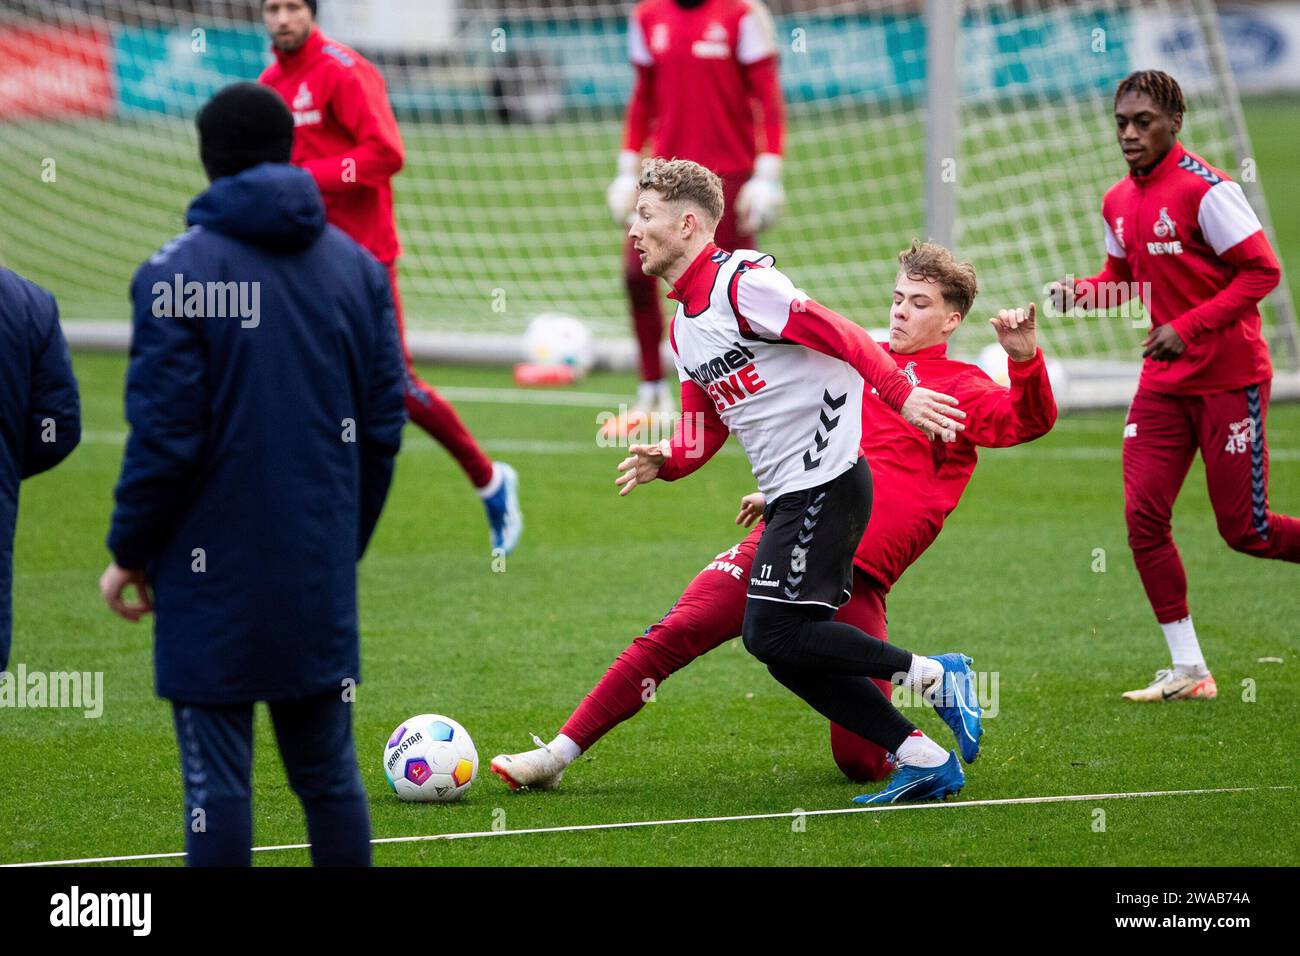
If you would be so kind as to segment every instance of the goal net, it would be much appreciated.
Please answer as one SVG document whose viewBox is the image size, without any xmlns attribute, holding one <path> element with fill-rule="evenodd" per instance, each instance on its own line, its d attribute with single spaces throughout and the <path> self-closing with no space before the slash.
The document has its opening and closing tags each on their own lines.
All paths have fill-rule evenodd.
<svg viewBox="0 0 1300 956">
<path fill-rule="evenodd" d="M 760 242 L 808 293 L 870 328 L 885 325 L 897 254 L 914 237 L 944 239 L 978 266 L 981 294 L 953 349 L 969 357 L 994 340 L 982 318 L 997 308 L 1042 299 L 1043 285 L 1062 274 L 1092 274 L 1103 262 L 1100 196 L 1125 170 L 1114 139 L 1111 105 L 1115 83 L 1136 67 L 1165 67 L 1181 81 L 1189 100 L 1183 138 L 1193 149 L 1240 180 L 1266 224 L 1265 171 L 1257 169 L 1209 0 L 966 0 L 771 0 L 787 108 L 786 215 Z M 589 323 L 614 365 L 633 356 L 621 268 L 622 233 L 604 207 L 633 74 L 627 60 L 628 3 L 530 0 L 319 0 L 321 28 L 371 58 L 384 72 L 406 144 L 407 164 L 394 183 L 402 255 L 400 271 L 407 323 L 426 355 L 513 360 L 523 328 L 538 312 L 568 313 Z M 5 0 L 0 24 L 0 261 L 56 292 L 66 321 L 82 337 L 125 340 L 127 282 L 137 264 L 182 227 L 186 203 L 203 187 L 192 117 L 211 94 L 230 81 L 254 79 L 271 58 L 257 0 Z M 1070 363 L 1075 402 L 1122 400 L 1135 375 L 1141 315 L 1048 315 L 1042 322 L 1045 349 Z M 1284 283 L 1265 312 L 1279 370 L 1297 369 L 1295 319 Z M 1082 386 L 1092 372 L 1120 383 L 1108 400 Z"/>
</svg>

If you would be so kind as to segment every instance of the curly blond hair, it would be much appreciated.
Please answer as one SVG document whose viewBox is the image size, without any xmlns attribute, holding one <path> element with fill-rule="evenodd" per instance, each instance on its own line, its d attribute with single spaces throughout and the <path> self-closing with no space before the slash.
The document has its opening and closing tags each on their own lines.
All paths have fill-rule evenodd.
<svg viewBox="0 0 1300 956">
<path fill-rule="evenodd" d="M 697 206 L 710 220 L 709 225 L 716 225 L 722 217 L 724 209 L 724 195 L 720 178 L 712 171 L 692 161 L 679 159 L 650 158 L 643 162 L 638 185 L 638 191 L 650 190 L 658 193 L 668 202 L 689 202 Z"/>
<path fill-rule="evenodd" d="M 976 270 L 970 262 L 957 259 L 951 251 L 939 244 L 913 239 L 911 247 L 900 252 L 898 257 L 902 271 L 909 279 L 934 282 L 939 285 L 946 305 L 961 314 L 963 320 L 971 308 L 978 291 Z"/>
</svg>

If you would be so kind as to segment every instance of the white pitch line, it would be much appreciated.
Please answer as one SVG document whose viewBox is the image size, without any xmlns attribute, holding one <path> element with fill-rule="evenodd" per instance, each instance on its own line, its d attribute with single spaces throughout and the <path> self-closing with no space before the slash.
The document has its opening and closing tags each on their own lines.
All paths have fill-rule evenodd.
<svg viewBox="0 0 1300 956">
<path fill-rule="evenodd" d="M 373 845 L 496 837 L 549 833 L 574 832 L 786 818 L 893 811 L 1057 803 L 1173 796 L 1252 792 L 1271 790 L 1293 790 L 1293 785 L 1261 787 L 1216 788 L 1166 791 L 1147 791 L 1010 798 L 964 801 L 919 803 L 792 811 L 739 815 L 605 823 L 481 831 L 454 832 L 428 835 L 375 838 L 369 842 Z M 183 858 L 184 852 L 163 853 L 3 864 L 0 868 L 52 866 Z M 310 849 L 310 843 L 252 847 L 252 853 Z"/>
<path fill-rule="evenodd" d="M 630 406 L 632 399 L 630 394 L 610 394 L 589 392 L 532 390 L 506 387 L 496 388 L 465 386 L 435 386 L 435 390 L 448 400 L 468 403 L 521 404 L 600 408 L 610 410 L 619 410 L 621 406 Z"/>
</svg>

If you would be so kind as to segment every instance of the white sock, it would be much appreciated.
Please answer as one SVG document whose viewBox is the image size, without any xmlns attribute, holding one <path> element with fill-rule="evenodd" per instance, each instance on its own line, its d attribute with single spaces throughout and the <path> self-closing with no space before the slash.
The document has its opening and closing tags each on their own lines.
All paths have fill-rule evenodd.
<svg viewBox="0 0 1300 956">
<path fill-rule="evenodd" d="M 659 400 L 659 396 L 665 389 L 665 383 L 661 380 L 648 382 L 644 381 L 639 384 L 636 403 L 638 407 L 649 409 L 655 407 Z"/>
<path fill-rule="evenodd" d="M 939 662 L 931 658 L 913 654 L 911 663 L 902 683 L 918 692 L 923 692 L 933 683 L 941 679 L 943 674 L 943 667 Z"/>
<path fill-rule="evenodd" d="M 899 747 L 896 755 L 899 766 L 934 767 L 942 766 L 949 760 L 949 753 L 919 730 L 915 730 Z"/>
<path fill-rule="evenodd" d="M 497 463 L 493 462 L 492 476 L 487 485 L 477 489 L 477 494 L 483 499 L 489 498 L 499 490 L 504 479 L 503 473 Z"/>
<path fill-rule="evenodd" d="M 563 761 L 566 766 L 575 760 L 581 755 L 582 751 L 575 741 L 564 734 L 560 734 L 546 746 L 548 750 Z"/>
<path fill-rule="evenodd" d="M 1197 638 L 1191 616 L 1161 625 L 1168 645 L 1176 672 L 1190 676 L 1204 676 L 1208 674 L 1208 669 Z"/>
</svg>

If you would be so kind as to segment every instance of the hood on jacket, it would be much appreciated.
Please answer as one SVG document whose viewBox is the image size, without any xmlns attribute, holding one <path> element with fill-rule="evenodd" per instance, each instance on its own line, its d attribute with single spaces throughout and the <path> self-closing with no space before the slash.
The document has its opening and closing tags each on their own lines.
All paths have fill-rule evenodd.
<svg viewBox="0 0 1300 956">
<path fill-rule="evenodd" d="M 263 163 L 231 176 L 220 177 L 192 201 L 187 212 L 187 224 L 202 226 L 274 252 L 288 253 L 300 251 L 310 245 L 326 228 L 326 215 L 322 196 L 310 173 L 286 163 Z"/>
</svg>

